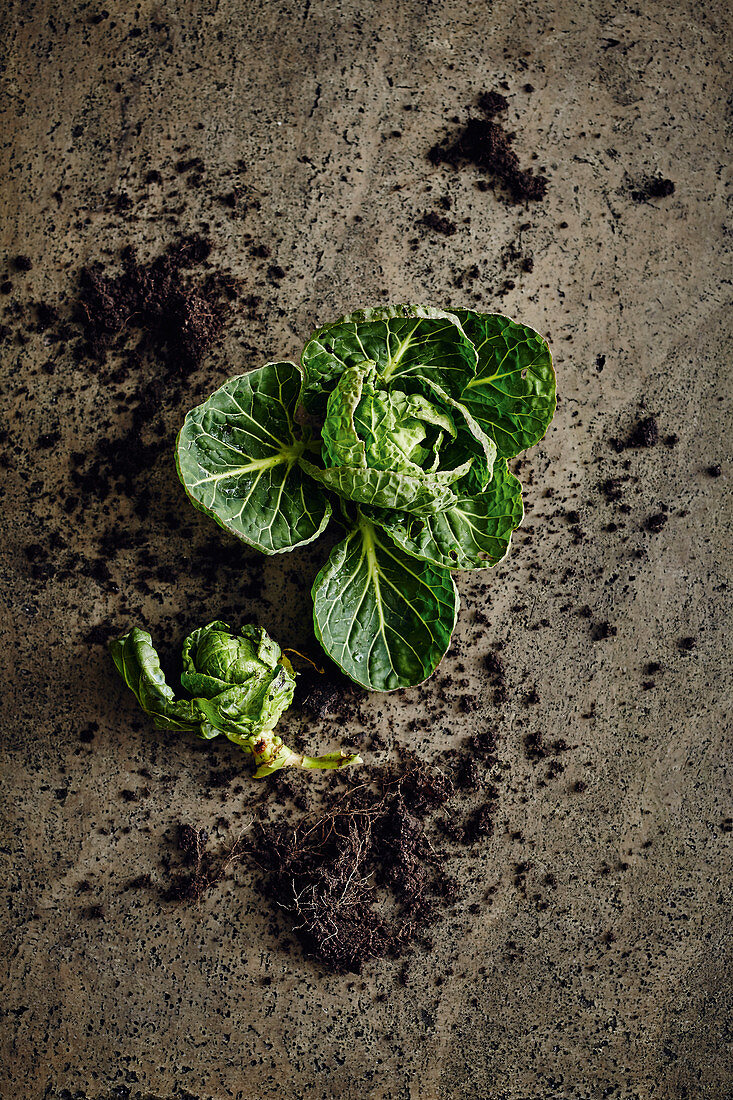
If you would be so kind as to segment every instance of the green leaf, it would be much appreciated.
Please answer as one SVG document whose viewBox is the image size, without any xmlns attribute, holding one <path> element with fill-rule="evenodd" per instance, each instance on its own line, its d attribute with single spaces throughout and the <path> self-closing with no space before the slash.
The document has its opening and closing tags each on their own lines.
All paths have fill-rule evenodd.
<svg viewBox="0 0 733 1100">
<path fill-rule="evenodd" d="M 512 533 L 519 525 L 524 515 L 520 482 L 507 469 L 506 459 L 495 462 L 493 479 L 484 491 L 472 497 L 464 497 L 445 512 L 417 517 L 399 513 L 370 511 L 370 517 L 388 532 L 394 541 L 408 554 L 451 570 L 469 570 L 489 567 L 497 564 L 508 552 Z"/>
<path fill-rule="evenodd" d="M 534 445 L 543 437 L 553 417 L 556 405 L 556 383 L 551 354 L 546 341 L 534 330 L 499 314 L 481 314 L 468 310 L 453 310 L 478 352 L 478 368 L 475 376 L 467 382 L 460 398 L 487 434 L 496 441 L 498 456 L 509 458 Z"/>
<path fill-rule="evenodd" d="M 282 665 L 278 665 L 275 669 L 249 680 L 245 683 L 232 685 L 213 698 L 198 698 L 196 702 L 208 725 L 226 735 L 230 740 L 244 748 L 251 747 L 252 739 L 264 737 L 274 729 L 282 714 L 292 703 L 295 687 L 295 675 Z"/>
<path fill-rule="evenodd" d="M 372 362 L 368 361 L 346 368 L 329 397 L 322 434 L 324 469 L 301 457 L 301 466 L 315 479 L 342 498 L 363 504 L 423 514 L 448 507 L 458 499 L 451 487 L 475 468 L 471 487 L 483 488 L 490 475 L 496 448 L 466 410 L 430 378 L 421 378 L 414 394 L 382 387 Z"/>
<path fill-rule="evenodd" d="M 425 306 L 404 305 L 358 311 L 318 330 L 306 345 L 302 357 L 305 380 L 302 401 L 309 412 L 323 417 L 328 395 L 345 369 L 368 360 L 373 361 L 385 382 L 417 376 L 429 377 L 457 396 L 476 371 L 477 358 L 475 349 L 464 333 L 454 314 Z"/>
<path fill-rule="evenodd" d="M 354 422 L 354 416 L 361 401 L 366 378 L 374 368 L 374 363 L 366 361 L 344 371 L 339 378 L 328 403 L 326 416 L 321 434 L 323 459 L 329 465 L 343 465 L 362 468 L 367 468 L 365 443 L 357 433 Z"/>
<path fill-rule="evenodd" d="M 447 650 L 455 623 L 459 604 L 458 592 L 448 571 L 406 555 L 386 534 L 360 513 L 356 527 L 335 547 L 313 586 L 315 632 L 325 651 L 354 681 L 368 689 L 385 691 L 418 684 L 431 675 Z"/>
<path fill-rule="evenodd" d="M 462 402 L 454 399 L 443 389 L 430 379 L 426 379 L 421 382 L 421 388 L 450 409 L 457 429 L 456 438 L 441 449 L 441 464 L 447 468 L 454 467 L 459 463 L 469 461 L 470 467 L 467 474 L 455 491 L 462 495 L 473 494 L 483 490 L 491 478 L 497 451 L 493 438 L 489 437 Z"/>
<path fill-rule="evenodd" d="M 281 657 L 281 649 L 263 628 L 249 624 L 242 626 L 238 634 L 234 634 L 227 623 L 216 621 L 193 631 L 185 640 L 182 649 L 183 671 L 181 677 L 182 687 L 193 695 L 212 699 L 233 685 L 247 686 L 268 676 L 276 668 Z"/>
<path fill-rule="evenodd" d="M 300 465 L 309 475 L 331 491 L 344 498 L 368 505 L 401 510 L 421 515 L 450 507 L 458 498 L 449 486 L 470 470 L 470 461 L 455 470 L 414 475 L 397 472 L 342 466 L 323 469 L 301 458 Z"/>
<path fill-rule="evenodd" d="M 270 555 L 311 542 L 325 529 L 332 509 L 325 495 L 303 473 L 297 462 L 309 443 L 297 436 L 293 417 L 299 398 L 302 380 L 299 368 L 291 362 L 276 362 L 229 380 L 200 406 L 188 413 L 176 446 L 178 473 L 193 504 L 243 541 Z"/>
<path fill-rule="evenodd" d="M 175 700 L 174 692 L 167 683 L 149 633 L 136 627 L 122 637 L 109 643 L 110 654 L 119 672 L 145 712 L 152 716 L 157 728 L 200 732 L 201 716 L 193 701 Z"/>
</svg>

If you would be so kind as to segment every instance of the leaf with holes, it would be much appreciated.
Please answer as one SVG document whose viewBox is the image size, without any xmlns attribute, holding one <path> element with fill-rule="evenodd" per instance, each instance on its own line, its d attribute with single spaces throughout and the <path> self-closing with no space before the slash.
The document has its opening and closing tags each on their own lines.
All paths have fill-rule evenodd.
<svg viewBox="0 0 733 1100">
<path fill-rule="evenodd" d="M 474 377 L 465 384 L 460 399 L 482 428 L 496 443 L 498 456 L 510 458 L 538 442 L 544 435 L 553 417 L 556 405 L 556 383 L 551 354 L 546 341 L 534 330 L 499 314 L 480 314 L 473 311 L 460 309 L 452 311 L 475 346 L 478 354 L 478 368 Z"/>
<path fill-rule="evenodd" d="M 456 620 L 459 602 L 458 593 L 448 570 L 417 560 L 405 552 L 384 532 L 360 512 L 356 524 L 344 540 L 335 547 L 313 586 L 315 633 L 327 653 L 349 677 L 365 688 L 384 691 L 416 685 L 431 675 L 447 650 Z"/>
<path fill-rule="evenodd" d="M 331 514 L 331 504 L 322 489 L 300 469 L 299 460 L 308 450 L 321 450 L 297 432 L 294 417 L 300 394 L 302 378 L 299 368 L 291 362 L 274 362 L 228 381 L 200 406 L 188 413 L 177 442 L 177 465 L 180 478 L 193 504 L 242 540 L 268 554 L 280 553 L 312 541 L 325 529 Z"/>
</svg>

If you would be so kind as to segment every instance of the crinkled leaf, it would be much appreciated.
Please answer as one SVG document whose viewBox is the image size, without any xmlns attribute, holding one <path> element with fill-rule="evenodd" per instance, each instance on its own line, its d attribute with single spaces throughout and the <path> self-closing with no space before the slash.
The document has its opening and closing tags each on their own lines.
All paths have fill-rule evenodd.
<svg viewBox="0 0 733 1100">
<path fill-rule="evenodd" d="M 228 624 L 217 621 L 193 631 L 185 640 L 182 649 L 183 671 L 181 677 L 182 687 L 193 695 L 213 699 L 233 685 L 239 685 L 252 692 L 256 692 L 256 682 L 270 676 L 281 656 L 280 648 L 263 628 L 250 624 L 243 626 L 238 635 L 233 633 Z"/>
<path fill-rule="evenodd" d="M 451 570 L 466 570 L 484 568 L 497 564 L 508 552 L 512 533 L 519 525 L 524 515 L 520 482 L 507 469 L 506 459 L 495 462 L 493 479 L 484 491 L 472 497 L 463 497 L 452 507 L 444 512 L 418 517 L 409 516 L 403 513 L 370 511 L 370 517 L 387 531 L 398 545 L 407 553 Z"/>
<path fill-rule="evenodd" d="M 408 511 L 417 515 L 446 508 L 458 498 L 449 488 L 464 478 L 475 465 L 475 489 L 483 488 L 490 475 L 496 448 L 466 410 L 430 379 L 422 378 L 407 392 L 383 387 L 372 362 L 366 361 L 345 369 L 329 397 L 322 435 L 325 468 L 317 467 L 303 457 L 300 465 L 315 479 L 342 498 L 363 504 Z"/>
<path fill-rule="evenodd" d="M 354 415 L 354 426 L 360 438 L 364 440 L 366 465 L 372 468 L 388 469 L 413 474 L 432 472 L 438 468 L 441 455 L 441 445 L 447 432 L 451 439 L 456 435 L 455 425 L 449 416 L 419 394 L 408 394 L 399 390 L 381 390 L 367 386 L 362 400 Z"/>
<path fill-rule="evenodd" d="M 175 700 L 174 692 L 167 683 L 149 633 L 136 627 L 125 635 L 109 643 L 110 653 L 119 672 L 145 712 L 152 716 L 154 723 L 158 728 L 199 732 L 201 716 L 193 701 Z"/>
<path fill-rule="evenodd" d="M 412 475 L 396 472 L 342 466 L 323 469 L 301 458 L 301 466 L 308 474 L 331 491 L 346 499 L 373 506 L 402 510 L 415 514 L 426 514 L 449 507 L 458 499 L 451 488 L 451 484 L 469 471 L 470 461 L 453 471 Z"/>
<path fill-rule="evenodd" d="M 357 433 L 354 423 L 354 414 L 361 400 L 365 381 L 367 376 L 374 366 L 372 362 L 363 362 L 345 370 L 339 378 L 328 403 L 326 416 L 321 435 L 324 461 L 329 465 L 341 465 L 363 468 L 367 467 L 366 455 L 364 442 Z M 333 400 L 337 394 L 339 400 Z"/>
<path fill-rule="evenodd" d="M 449 571 L 406 555 L 386 534 L 361 514 L 358 523 L 343 541 L 335 547 L 313 586 L 315 632 L 327 654 L 356 682 L 368 689 L 389 690 L 418 684 L 430 676 L 447 650 L 456 619 L 460 599 Z"/>
<path fill-rule="evenodd" d="M 192 502 L 237 537 L 268 554 L 286 551 L 314 540 L 328 523 L 332 508 L 325 495 L 303 473 L 297 462 L 308 446 L 296 434 L 293 418 L 300 394 L 302 374 L 294 363 L 276 362 L 229 380 L 200 406 L 188 413 L 176 445 L 178 473 Z"/>
<path fill-rule="evenodd" d="M 470 462 L 470 468 L 455 491 L 462 495 L 482 491 L 491 479 L 497 449 L 494 440 L 487 435 L 463 403 L 453 398 L 441 387 L 430 379 L 423 379 L 420 384 L 420 388 L 451 411 L 453 420 L 456 426 L 455 439 L 448 441 L 441 449 L 441 466 L 445 468 L 457 467 L 459 463 Z"/>
<path fill-rule="evenodd" d="M 305 380 L 302 400 L 308 411 L 321 416 L 325 415 L 326 400 L 343 371 L 366 360 L 373 361 L 384 380 L 390 382 L 415 375 L 429 377 L 457 396 L 476 371 L 477 357 L 471 341 L 467 338 L 454 314 L 425 306 L 404 305 L 358 311 L 318 330 L 306 345 L 302 357 Z"/>
<path fill-rule="evenodd" d="M 278 665 L 275 669 L 255 677 L 243 684 L 233 685 L 213 698 L 198 698 L 197 703 L 211 727 L 224 733 L 232 741 L 243 746 L 253 737 L 257 737 L 274 729 L 282 714 L 291 704 L 295 688 L 295 675 L 282 665 Z"/>
<path fill-rule="evenodd" d="M 551 354 L 547 343 L 536 331 L 499 314 L 481 314 L 468 310 L 453 310 L 478 352 L 478 368 L 475 375 L 464 387 L 461 400 L 489 436 L 496 441 L 498 456 L 509 458 L 532 446 L 545 434 L 554 414 L 556 403 L 556 383 Z"/>
</svg>

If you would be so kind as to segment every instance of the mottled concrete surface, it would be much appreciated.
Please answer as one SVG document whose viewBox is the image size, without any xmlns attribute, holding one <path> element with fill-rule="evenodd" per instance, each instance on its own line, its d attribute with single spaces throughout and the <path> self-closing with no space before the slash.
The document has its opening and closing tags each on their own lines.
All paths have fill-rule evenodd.
<svg viewBox="0 0 733 1100">
<path fill-rule="evenodd" d="M 726 662 L 725 426 L 730 424 L 731 328 L 724 214 L 729 13 L 723 1 L 514 3 L 192 0 L 100 4 L 5 1 L 2 16 L 2 268 L 13 288 L 0 304 L 12 333 L 2 345 L 4 445 L 1 678 L 3 697 L 2 1096 L 10 1100 L 71 1098 L 518 1100 L 550 1097 L 720 1100 L 731 1093 L 730 760 L 725 742 L 731 674 Z M 427 755 L 487 724 L 500 730 L 504 777 L 495 835 L 452 867 L 465 883 L 462 903 L 438 930 L 433 951 L 415 954 L 400 985 L 398 963 L 370 964 L 360 977 L 325 976 L 273 923 L 245 868 L 197 907 L 165 905 L 155 890 L 125 890 L 133 876 L 158 873 L 174 822 L 246 815 L 249 784 L 227 800 L 204 785 L 213 763 L 237 761 L 231 745 L 178 741 L 142 723 L 89 629 L 144 621 L 163 639 L 224 612 L 262 618 L 278 637 L 308 645 L 309 584 L 325 548 L 221 569 L 205 589 L 190 572 L 189 548 L 160 516 L 181 509 L 199 547 L 227 539 L 187 506 L 168 462 L 151 472 L 150 553 L 165 569 L 149 595 L 136 590 L 134 553 L 111 554 L 108 580 L 74 568 L 72 555 L 130 523 L 131 501 L 113 496 L 69 519 L 59 501 L 69 490 L 69 458 L 125 415 L 95 372 L 37 331 L 19 344 L 9 306 L 69 294 L 79 266 L 132 241 L 151 251 L 205 221 L 216 244 L 215 262 L 233 268 L 262 300 L 262 320 L 234 319 L 227 341 L 165 416 L 170 439 L 195 394 L 262 360 L 296 355 L 314 323 L 377 301 L 467 302 L 517 315 L 552 337 L 562 400 L 552 430 L 523 465 L 529 512 L 508 559 L 488 578 L 464 576 L 457 641 L 435 681 L 402 696 L 368 700 L 370 721 Z M 476 189 L 477 173 L 432 168 L 424 154 L 484 88 L 505 90 L 522 160 L 548 169 L 549 197 L 526 211 Z M 482 703 L 469 717 L 453 705 L 413 730 L 442 679 L 461 660 Z M 555 779 L 526 757 L 522 739 L 536 729 L 571 744 Z M 609 441 L 625 434 L 643 412 L 656 415 L 663 442 L 617 455 Z M 510 698 L 496 706 L 481 661 L 493 643 L 503 642 Z M 55 531 L 72 557 L 58 575 L 31 567 L 28 544 L 47 546 Z M 645 204 L 630 199 L 631 181 L 658 173 L 675 181 L 674 195 Z M 260 203 L 233 216 L 217 199 L 243 159 L 242 187 Z M 419 233 L 415 222 L 448 195 L 456 235 Z M 204 186 L 187 189 L 173 167 L 182 156 L 204 160 Z M 501 269 L 512 241 L 535 258 L 532 273 Z M 337 722 L 307 731 L 324 748 L 345 735 Z M 259 569 L 261 599 L 237 596 L 244 577 Z M 624 476 L 622 501 L 606 501 L 600 483 Z M 133 210 L 113 211 L 108 192 L 129 192 Z M 453 282 L 476 263 L 480 276 L 462 291 Z M 32 257 L 31 272 L 10 270 L 17 252 Z M 270 261 L 252 260 L 251 242 L 270 247 Z M 662 511 L 668 520 L 656 534 L 644 524 Z M 267 279 L 268 262 L 286 270 L 281 280 Z M 38 449 L 38 435 L 56 432 L 55 444 Z M 616 632 L 591 640 L 606 621 Z M 163 183 L 141 183 L 156 168 Z"/>
</svg>

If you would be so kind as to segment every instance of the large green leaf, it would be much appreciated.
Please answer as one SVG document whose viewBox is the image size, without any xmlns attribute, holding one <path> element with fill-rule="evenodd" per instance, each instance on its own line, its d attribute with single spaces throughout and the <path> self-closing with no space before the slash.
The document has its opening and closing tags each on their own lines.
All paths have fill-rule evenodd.
<svg viewBox="0 0 733 1100">
<path fill-rule="evenodd" d="M 556 405 L 556 383 L 550 350 L 545 340 L 534 330 L 498 314 L 479 314 L 471 310 L 451 310 L 460 321 L 466 334 L 475 345 L 478 355 L 478 370 L 464 387 L 461 399 L 486 433 L 495 440 L 499 457 L 511 458 L 536 443 L 545 433 L 552 419 Z"/>
<path fill-rule="evenodd" d="M 179 475 L 193 504 L 239 538 L 268 554 L 286 551 L 314 540 L 327 525 L 332 508 L 322 490 L 304 475 L 298 463 L 308 444 L 297 436 L 293 418 L 298 403 L 302 380 L 300 370 L 293 362 L 276 362 L 229 380 L 202 405 L 189 412 L 179 434 L 176 451 Z"/>
<path fill-rule="evenodd" d="M 371 690 L 391 690 L 418 684 L 430 676 L 447 650 L 455 623 L 459 604 L 458 594 L 449 571 L 406 555 L 385 533 L 360 514 L 356 525 L 344 540 L 335 547 L 313 585 L 315 633 L 328 655 L 357 683 Z"/>
<path fill-rule="evenodd" d="M 328 395 L 345 369 L 367 360 L 375 362 L 382 377 L 386 382 L 415 375 L 429 377 L 457 396 L 476 371 L 477 358 L 475 349 L 464 333 L 454 314 L 433 308 L 413 305 L 404 305 L 358 311 L 318 330 L 306 345 L 302 357 L 305 380 L 303 402 L 309 412 L 323 416 Z"/>
<path fill-rule="evenodd" d="M 417 517 L 402 513 L 370 511 L 369 516 L 388 532 L 397 544 L 408 554 L 451 570 L 465 570 L 485 568 L 497 564 L 508 552 L 512 533 L 519 525 L 524 515 L 520 482 L 507 469 L 506 459 L 495 462 L 493 479 L 485 490 L 472 497 L 463 497 L 452 507 L 444 512 Z"/>
</svg>

